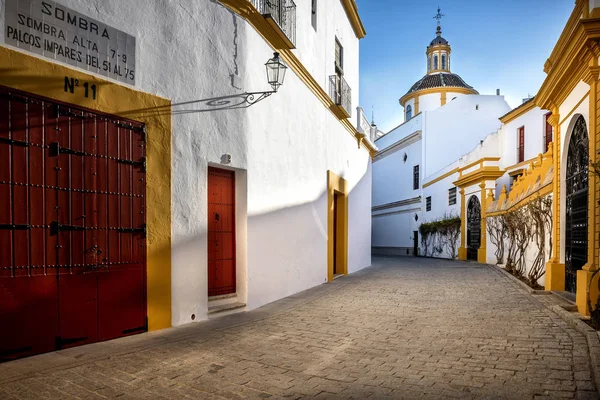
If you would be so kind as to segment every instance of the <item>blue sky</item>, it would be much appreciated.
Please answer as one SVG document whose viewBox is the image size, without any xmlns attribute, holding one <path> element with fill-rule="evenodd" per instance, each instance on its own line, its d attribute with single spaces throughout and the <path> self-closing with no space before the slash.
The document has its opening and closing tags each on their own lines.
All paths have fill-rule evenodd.
<svg viewBox="0 0 600 400">
<path fill-rule="evenodd" d="M 498 87 L 511 107 L 517 107 L 528 94 L 534 95 L 539 89 L 545 78 L 543 67 L 570 15 L 574 5 L 574 0 L 505 0 L 501 1 L 467 0 L 410 1 L 406 0 L 357 0 L 360 15 L 368 34 L 360 43 L 360 104 L 370 118 L 372 106 L 375 112 L 375 121 L 382 131 L 386 132 L 403 122 L 402 110 L 397 100 L 408 91 L 410 87 L 426 73 L 425 52 L 427 46 L 435 36 L 436 22 L 433 18 L 439 5 L 445 15 L 441 22 L 443 34 L 452 47 L 451 69 L 482 94 L 494 94 Z"/>
</svg>

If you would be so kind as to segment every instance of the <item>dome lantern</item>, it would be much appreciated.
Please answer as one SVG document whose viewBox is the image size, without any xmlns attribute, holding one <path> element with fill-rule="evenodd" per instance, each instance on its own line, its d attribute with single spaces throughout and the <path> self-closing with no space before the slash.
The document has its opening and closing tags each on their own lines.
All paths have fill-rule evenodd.
<svg viewBox="0 0 600 400">
<path fill-rule="evenodd" d="M 434 17 L 437 21 L 436 37 L 431 42 L 426 51 L 427 59 L 427 73 L 446 72 L 450 73 L 450 60 L 451 48 L 447 40 L 442 37 L 441 23 L 440 22 L 444 14 L 440 13 L 442 9 L 438 8 L 438 13 Z"/>
</svg>

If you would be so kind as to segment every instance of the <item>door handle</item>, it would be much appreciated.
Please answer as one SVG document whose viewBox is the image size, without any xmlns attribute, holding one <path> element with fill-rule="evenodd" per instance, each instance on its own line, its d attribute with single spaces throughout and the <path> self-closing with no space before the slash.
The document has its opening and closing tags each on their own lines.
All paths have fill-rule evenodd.
<svg viewBox="0 0 600 400">
<path fill-rule="evenodd" d="M 220 216 L 217 212 L 216 214 L 216 220 L 219 221 L 220 217 Z"/>
</svg>

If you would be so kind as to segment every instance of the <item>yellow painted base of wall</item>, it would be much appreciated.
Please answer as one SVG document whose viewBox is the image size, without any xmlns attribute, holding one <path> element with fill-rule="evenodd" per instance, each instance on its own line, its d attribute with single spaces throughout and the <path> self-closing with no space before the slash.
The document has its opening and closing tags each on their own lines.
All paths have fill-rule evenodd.
<svg viewBox="0 0 600 400">
<path fill-rule="evenodd" d="M 576 301 L 579 313 L 588 316 L 590 315 L 590 310 L 587 303 L 587 291 L 589 286 L 590 288 L 590 296 L 592 305 L 594 308 L 598 300 L 599 291 L 598 288 L 598 282 L 599 274 L 596 274 L 590 287 L 590 279 L 591 281 L 593 272 L 583 270 L 579 270 L 577 273 L 577 284 Z"/>
<path fill-rule="evenodd" d="M 487 257 L 486 248 L 481 248 L 479 249 L 478 250 L 478 262 L 481 263 L 487 263 Z"/>
<path fill-rule="evenodd" d="M 458 250 L 458 260 L 462 261 L 466 261 L 467 259 L 467 250 L 466 248 L 460 247 Z"/>
<path fill-rule="evenodd" d="M 565 291 L 565 265 L 560 263 L 547 262 L 546 265 L 546 269 L 545 290 L 550 291 Z"/>
</svg>

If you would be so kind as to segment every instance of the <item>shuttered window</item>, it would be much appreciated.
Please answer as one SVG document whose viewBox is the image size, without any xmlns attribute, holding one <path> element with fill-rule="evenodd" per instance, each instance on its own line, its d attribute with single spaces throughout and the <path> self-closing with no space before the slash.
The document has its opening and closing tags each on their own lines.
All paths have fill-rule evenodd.
<svg viewBox="0 0 600 400">
<path fill-rule="evenodd" d="M 317 30 L 317 0 L 312 0 L 311 17 L 311 24 L 315 31 Z"/>
<path fill-rule="evenodd" d="M 549 117 L 553 114 L 549 113 L 545 115 L 545 141 L 544 150 L 546 151 L 548 150 L 548 146 L 553 140 L 553 128 L 551 124 L 549 122 Z"/>
<path fill-rule="evenodd" d="M 431 211 L 431 196 L 427 196 L 429 197 L 426 197 L 426 211 Z"/>
<path fill-rule="evenodd" d="M 335 64 L 336 72 L 339 73 L 343 74 L 343 48 L 339 41 L 338 41 L 336 37 L 335 46 Z"/>
<path fill-rule="evenodd" d="M 456 187 L 449 189 L 449 205 L 455 205 L 456 203 L 457 191 Z"/>
<path fill-rule="evenodd" d="M 525 158 L 524 155 L 524 148 L 525 142 L 524 131 L 525 133 L 524 127 L 522 127 L 518 129 L 518 146 L 517 148 L 518 158 L 517 162 L 523 162 Z"/>
</svg>

